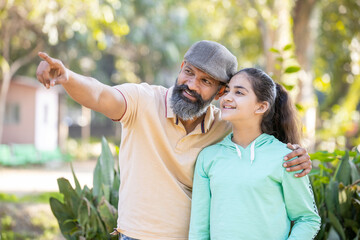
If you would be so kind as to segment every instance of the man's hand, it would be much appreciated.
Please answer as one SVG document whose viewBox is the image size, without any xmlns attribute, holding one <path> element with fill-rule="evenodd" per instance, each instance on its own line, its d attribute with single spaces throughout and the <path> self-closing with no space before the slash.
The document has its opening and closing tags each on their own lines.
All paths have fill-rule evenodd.
<svg viewBox="0 0 360 240">
<path fill-rule="evenodd" d="M 38 66 L 36 73 L 38 81 L 41 83 L 49 90 L 50 86 L 54 86 L 57 84 L 62 84 L 67 82 L 69 78 L 68 70 L 63 64 L 60 60 L 52 58 L 45 53 L 39 51 L 38 56 L 43 59 Z"/>
<path fill-rule="evenodd" d="M 295 159 L 290 161 L 283 164 L 284 167 L 286 167 L 286 170 L 290 172 L 301 170 L 303 170 L 302 172 L 295 174 L 295 177 L 302 177 L 306 175 L 311 171 L 312 167 L 312 163 L 306 149 L 303 148 L 296 144 L 292 144 L 288 143 L 287 146 L 289 149 L 293 150 L 291 153 L 287 154 L 284 158 L 285 162 L 295 157 L 299 157 Z"/>
</svg>

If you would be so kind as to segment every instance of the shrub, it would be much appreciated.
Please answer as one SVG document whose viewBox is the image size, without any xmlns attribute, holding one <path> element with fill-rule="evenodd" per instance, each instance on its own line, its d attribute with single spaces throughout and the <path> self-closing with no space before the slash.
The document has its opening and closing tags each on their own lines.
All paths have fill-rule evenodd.
<svg viewBox="0 0 360 240">
<path fill-rule="evenodd" d="M 109 234 L 116 225 L 117 217 L 118 191 L 120 185 L 119 170 L 114 168 L 114 159 L 107 142 L 103 136 L 102 141 L 102 151 L 95 168 L 93 179 L 93 188 L 90 190 L 87 186 L 81 187 L 71 165 L 75 185 L 74 189 L 66 178 L 58 178 L 59 191 L 64 195 L 64 200 L 60 201 L 54 198 L 50 198 L 50 203 L 51 209 L 58 221 L 61 232 L 66 239 L 117 239 Z"/>
<path fill-rule="evenodd" d="M 93 180 L 93 190 L 87 187 L 81 188 L 72 168 L 75 184 L 75 188 L 73 188 L 67 179 L 62 178 L 58 179 L 59 188 L 64 197 L 63 201 L 53 198 L 49 199 L 52 211 L 58 221 L 63 236 L 67 239 L 117 239 L 109 234 L 116 225 L 118 197 L 118 191 L 120 184 L 119 169 L 115 170 L 114 165 L 114 160 L 105 138 L 102 138 L 102 151 L 95 168 Z M 336 151 L 332 153 L 320 151 L 309 155 L 316 166 L 309 175 L 313 187 L 314 195 L 322 222 L 321 228 L 316 238 L 317 240 L 334 239 L 360 239 L 360 173 L 359 169 L 360 161 L 360 152 L 354 152 Z"/>
<path fill-rule="evenodd" d="M 322 152 L 320 151 L 310 155 L 315 164 L 318 160 L 319 165 L 314 169 L 310 175 L 317 205 L 322 222 L 321 228 L 316 238 L 317 240 L 334 239 L 340 239 L 344 240 L 351 239 L 360 239 L 360 172 L 359 170 L 360 156 L 359 152 L 355 152 L 335 151 L 334 153 Z"/>
</svg>

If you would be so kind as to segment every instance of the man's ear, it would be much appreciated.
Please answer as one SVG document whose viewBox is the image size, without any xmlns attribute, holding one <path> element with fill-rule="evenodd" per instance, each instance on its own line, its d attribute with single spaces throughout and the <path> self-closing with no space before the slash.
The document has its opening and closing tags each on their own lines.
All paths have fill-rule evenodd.
<svg viewBox="0 0 360 240">
<path fill-rule="evenodd" d="M 221 87 L 214 99 L 217 100 L 223 95 L 226 87 L 225 86 L 221 86 Z"/>
<path fill-rule="evenodd" d="M 263 114 L 268 110 L 270 106 L 269 102 L 265 101 L 261 102 L 256 105 L 255 113 L 258 114 Z"/>
</svg>

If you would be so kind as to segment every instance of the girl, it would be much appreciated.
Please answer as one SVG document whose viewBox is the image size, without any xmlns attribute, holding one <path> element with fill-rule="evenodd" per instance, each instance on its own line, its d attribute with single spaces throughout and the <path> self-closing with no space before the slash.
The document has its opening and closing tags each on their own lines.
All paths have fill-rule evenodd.
<svg viewBox="0 0 360 240">
<path fill-rule="evenodd" d="M 320 222 L 311 187 L 308 177 L 296 178 L 280 166 L 284 156 L 291 151 L 283 144 L 287 142 L 299 143 L 300 135 L 296 122 L 296 116 L 287 93 L 281 85 L 275 83 L 269 76 L 259 69 L 247 68 L 240 71 L 234 75 L 226 87 L 225 92 L 220 101 L 220 105 L 223 119 L 232 123 L 233 131 L 222 142 L 206 148 L 199 154 L 195 168 L 189 239 L 194 240 L 212 239 L 211 240 L 292 239 L 306 240 L 314 238 L 319 230 Z M 290 234 L 291 221 L 295 222 Z"/>
</svg>

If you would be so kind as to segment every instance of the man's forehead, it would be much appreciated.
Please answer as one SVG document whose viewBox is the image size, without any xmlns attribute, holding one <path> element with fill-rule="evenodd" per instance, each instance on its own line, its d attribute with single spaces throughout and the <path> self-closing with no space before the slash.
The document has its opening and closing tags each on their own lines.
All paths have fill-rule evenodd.
<svg viewBox="0 0 360 240">
<path fill-rule="evenodd" d="M 194 69 L 200 72 L 206 76 L 203 76 L 209 79 L 217 82 L 220 82 L 218 81 L 210 75 L 202 70 L 185 61 L 184 64 L 185 62 L 185 67 L 188 67 L 194 70 Z"/>
</svg>

